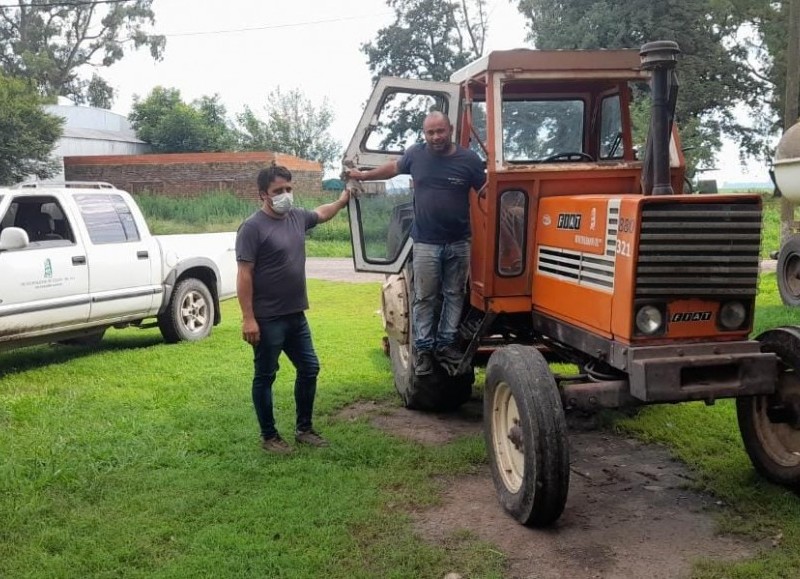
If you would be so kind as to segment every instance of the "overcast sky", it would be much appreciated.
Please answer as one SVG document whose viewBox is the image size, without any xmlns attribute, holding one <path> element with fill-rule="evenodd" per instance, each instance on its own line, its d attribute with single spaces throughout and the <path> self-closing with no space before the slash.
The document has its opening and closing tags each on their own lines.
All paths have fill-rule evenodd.
<svg viewBox="0 0 800 579">
<path fill-rule="evenodd" d="M 392 23 L 392 13 L 383 0 L 348 0 L 344 2 L 320 0 L 155 0 L 156 32 L 168 37 L 164 59 L 155 63 L 146 51 L 126 55 L 124 59 L 102 73 L 116 90 L 114 111 L 124 115 L 129 113 L 134 94 L 144 97 L 157 85 L 179 88 L 186 102 L 204 95 L 219 94 L 231 117 L 248 105 L 258 114 L 262 113 L 267 96 L 278 86 L 283 90 L 300 89 L 317 107 L 327 98 L 336 115 L 330 133 L 346 148 L 371 90 L 371 80 L 365 56 L 359 49 L 362 44 L 374 39 L 376 31 Z M 486 50 L 526 47 L 525 21 L 510 0 L 487 0 L 490 24 Z M 712 177 L 727 181 L 762 181 L 767 170 L 759 168 L 742 176 L 735 150 L 726 152 L 726 170 Z"/>
</svg>

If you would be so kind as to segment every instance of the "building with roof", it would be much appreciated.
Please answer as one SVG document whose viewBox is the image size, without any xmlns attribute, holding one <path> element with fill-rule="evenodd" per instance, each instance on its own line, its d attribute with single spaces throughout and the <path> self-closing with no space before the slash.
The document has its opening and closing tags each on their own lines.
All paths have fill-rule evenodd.
<svg viewBox="0 0 800 579">
<path fill-rule="evenodd" d="M 314 195 L 321 195 L 323 169 L 319 163 L 284 154 L 267 152 L 181 153 L 171 154 L 148 154 L 152 147 L 138 138 L 126 117 L 104 109 L 69 104 L 45 105 L 46 112 L 65 118 L 64 133 L 53 152 L 61 164 L 61 172 L 49 181 L 75 181 L 106 182 L 132 193 L 146 192 L 173 196 L 190 197 L 216 191 L 230 191 L 241 197 L 257 198 L 256 176 L 259 170 L 274 162 L 285 166 L 293 172 L 293 184 L 299 193 Z"/>
<path fill-rule="evenodd" d="M 53 155 L 61 162 L 61 172 L 50 181 L 62 181 L 66 179 L 63 167 L 63 158 L 70 156 L 103 155 L 134 155 L 146 153 L 151 150 L 150 146 L 138 138 L 126 117 L 105 109 L 67 104 L 45 105 L 46 112 L 63 118 L 65 121 L 62 138 L 57 142 Z"/>
</svg>

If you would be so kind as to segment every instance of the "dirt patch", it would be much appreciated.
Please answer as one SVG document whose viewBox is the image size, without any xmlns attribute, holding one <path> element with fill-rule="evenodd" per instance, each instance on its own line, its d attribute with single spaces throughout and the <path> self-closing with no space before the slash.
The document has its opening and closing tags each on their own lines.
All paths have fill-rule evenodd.
<svg viewBox="0 0 800 579">
<path fill-rule="evenodd" d="M 692 563 L 698 559 L 733 560 L 753 557 L 762 546 L 739 538 L 717 535 L 713 516 L 725 507 L 711 496 L 691 490 L 692 474 L 683 464 L 672 459 L 663 448 L 587 427 L 586 422 L 570 420 L 571 475 L 569 497 L 564 514 L 551 530 L 532 530 L 517 524 L 499 507 L 488 467 L 476 474 L 442 480 L 442 500 L 440 506 L 414 514 L 416 531 L 429 542 L 443 544 L 457 533 L 465 531 L 497 547 L 508 559 L 507 578 L 524 579 L 670 579 L 690 576 Z M 371 424 L 393 435 L 428 445 L 447 443 L 459 437 L 481 433 L 481 402 L 473 400 L 455 414 L 428 414 L 370 402 L 361 402 L 342 411 L 338 418 L 345 420 L 367 417 Z"/>
<path fill-rule="evenodd" d="M 445 444 L 461 437 L 482 433 L 482 415 L 480 403 L 472 400 L 453 414 L 435 414 L 410 411 L 404 408 L 367 401 L 361 401 L 342 410 L 336 417 L 340 420 L 354 420 L 366 416 L 372 425 L 395 436 L 430 446 Z"/>
</svg>

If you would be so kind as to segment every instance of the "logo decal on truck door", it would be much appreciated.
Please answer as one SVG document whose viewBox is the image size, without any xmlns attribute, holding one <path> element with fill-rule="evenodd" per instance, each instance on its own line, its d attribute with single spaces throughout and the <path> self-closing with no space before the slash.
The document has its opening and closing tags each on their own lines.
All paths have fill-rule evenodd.
<svg viewBox="0 0 800 579">
<path fill-rule="evenodd" d="M 44 262 L 44 278 L 52 278 L 53 274 L 52 266 L 51 261 L 48 257 Z"/>
</svg>

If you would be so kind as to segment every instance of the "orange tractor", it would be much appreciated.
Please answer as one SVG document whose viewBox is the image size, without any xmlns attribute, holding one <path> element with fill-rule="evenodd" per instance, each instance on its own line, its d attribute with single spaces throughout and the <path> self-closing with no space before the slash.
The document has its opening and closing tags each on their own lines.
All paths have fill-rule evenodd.
<svg viewBox="0 0 800 579">
<path fill-rule="evenodd" d="M 750 340 L 760 264 L 761 198 L 755 195 L 684 195 L 685 163 L 673 118 L 677 88 L 675 69 L 680 51 L 675 43 L 662 41 L 646 44 L 639 50 L 565 51 L 510 50 L 490 53 L 451 75 L 451 83 L 380 78 L 344 158 L 346 166 L 369 170 L 401 155 L 405 147 L 419 140 L 423 115 L 434 108 L 449 115 L 457 142 L 476 151 L 486 162 L 487 187 L 470 195 L 472 246 L 468 301 L 459 330 L 463 359 L 453 368 L 438 367 L 432 376 L 415 376 L 411 318 L 410 224 L 413 217 L 413 184 L 407 178 L 368 184 L 349 202 L 355 269 L 387 274 L 382 291 L 382 311 L 396 388 L 407 407 L 425 410 L 453 409 L 470 398 L 476 365 L 485 362 L 484 427 L 491 470 L 500 502 L 519 522 L 531 526 L 549 525 L 561 515 L 566 501 L 570 471 L 564 410 L 612 408 L 736 397 L 739 426 L 745 447 L 757 470 L 772 481 L 795 487 L 800 485 L 800 387 L 794 371 L 800 366 L 800 329 L 781 327 Z M 547 362 L 556 359 L 575 364 L 575 375 L 554 377 Z"/>
</svg>

